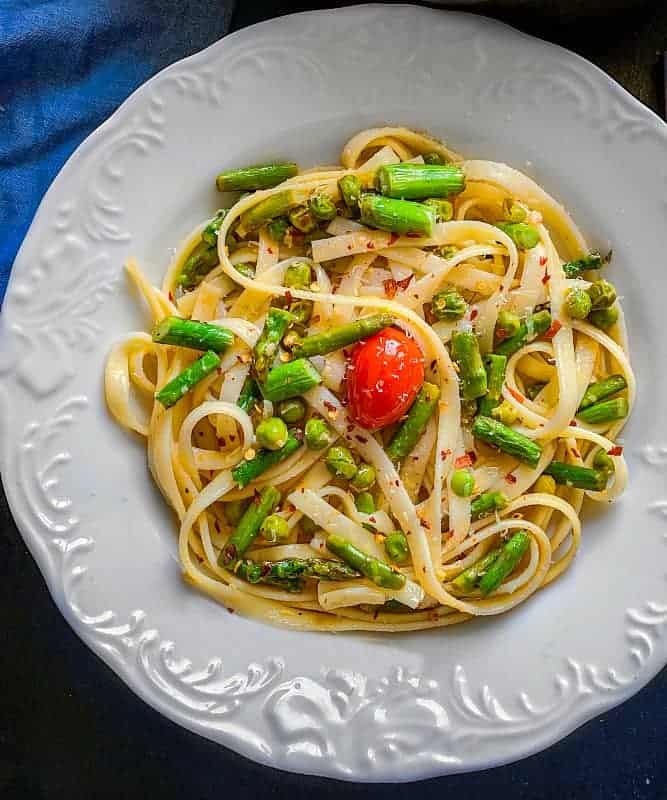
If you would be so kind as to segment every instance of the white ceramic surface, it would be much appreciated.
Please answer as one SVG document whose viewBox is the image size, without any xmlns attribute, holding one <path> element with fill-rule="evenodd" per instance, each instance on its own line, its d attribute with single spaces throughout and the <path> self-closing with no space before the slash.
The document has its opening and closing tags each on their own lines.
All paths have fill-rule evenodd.
<svg viewBox="0 0 667 800">
<path fill-rule="evenodd" d="M 49 190 L 17 258 L 0 323 L 0 396 L 3 481 L 14 516 L 64 616 L 84 641 L 148 703 L 180 724 L 265 764 L 291 770 L 365 781 L 403 781 L 497 765 L 540 750 L 640 689 L 667 661 L 666 516 L 667 429 L 664 326 L 667 150 L 667 127 L 595 67 L 565 51 L 478 16 L 400 6 L 368 6 L 286 17 L 243 30 L 159 74 L 133 95 L 73 156 Z M 396 636 L 303 634 L 277 629 L 231 614 L 180 582 L 173 521 L 149 479 L 143 445 L 113 425 L 102 402 L 102 373 L 105 357 L 114 339 L 147 323 L 124 279 L 121 263 L 131 253 L 146 264 L 157 282 L 180 236 L 217 206 L 213 178 L 219 168 L 279 155 L 309 165 L 334 160 L 349 134 L 384 121 L 430 129 L 466 155 L 507 161 L 527 171 L 567 205 L 594 244 L 616 252 L 609 271 L 623 295 L 640 389 L 638 406 L 624 436 L 631 477 L 628 492 L 616 506 L 587 517 L 581 552 L 565 577 L 505 616 L 432 632 Z"/>
</svg>

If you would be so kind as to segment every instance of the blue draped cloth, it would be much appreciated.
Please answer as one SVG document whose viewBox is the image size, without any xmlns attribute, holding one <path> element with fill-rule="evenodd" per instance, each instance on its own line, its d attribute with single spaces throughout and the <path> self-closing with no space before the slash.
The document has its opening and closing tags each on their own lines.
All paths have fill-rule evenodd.
<svg viewBox="0 0 667 800">
<path fill-rule="evenodd" d="M 12 263 L 42 197 L 66 160 L 81 142 L 110 115 L 132 91 L 165 66 L 204 48 L 228 32 L 234 0 L 0 0 L 0 304 L 5 292 Z"/>
</svg>

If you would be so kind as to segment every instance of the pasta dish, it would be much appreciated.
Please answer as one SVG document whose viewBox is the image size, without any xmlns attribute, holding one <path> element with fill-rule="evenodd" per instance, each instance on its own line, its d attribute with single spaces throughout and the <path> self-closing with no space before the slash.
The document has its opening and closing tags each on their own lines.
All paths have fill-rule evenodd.
<svg viewBox="0 0 667 800">
<path fill-rule="evenodd" d="M 151 332 L 131 332 L 110 352 L 105 371 L 106 402 L 117 423 L 145 439 L 151 475 L 179 522 L 178 551 L 185 579 L 232 610 L 294 629 L 406 631 L 442 626 L 508 611 L 565 573 L 580 546 L 582 501 L 611 502 L 623 492 L 628 476 L 618 436 L 632 407 L 635 391 L 622 309 L 614 287 L 604 276 L 609 256 L 591 250 L 566 210 L 532 179 L 503 163 L 466 159 L 432 137 L 404 128 L 377 128 L 356 134 L 343 148 L 339 165 L 302 170 L 290 162 L 229 169 L 216 177 L 224 208 L 197 226 L 176 251 L 160 287 L 153 285 L 133 259 L 125 266 L 149 310 Z"/>
</svg>

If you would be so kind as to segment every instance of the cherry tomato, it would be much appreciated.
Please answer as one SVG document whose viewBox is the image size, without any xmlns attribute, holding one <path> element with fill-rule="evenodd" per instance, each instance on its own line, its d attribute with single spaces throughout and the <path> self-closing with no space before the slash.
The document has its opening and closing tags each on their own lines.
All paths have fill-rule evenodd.
<svg viewBox="0 0 667 800">
<path fill-rule="evenodd" d="M 395 422 L 405 414 L 413 402 L 424 380 L 424 362 L 421 350 L 415 341 L 399 330 L 390 327 L 359 343 L 353 353 L 347 378 L 348 390 L 348 406 L 351 417 L 360 425 L 370 430 L 374 430 Z"/>
</svg>

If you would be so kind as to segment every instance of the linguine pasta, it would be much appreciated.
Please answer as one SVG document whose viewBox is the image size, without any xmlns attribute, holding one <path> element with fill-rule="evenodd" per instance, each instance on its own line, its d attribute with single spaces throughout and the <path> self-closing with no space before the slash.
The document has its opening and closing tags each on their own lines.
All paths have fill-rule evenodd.
<svg viewBox="0 0 667 800">
<path fill-rule="evenodd" d="M 296 629 L 408 631 L 448 625 L 508 611 L 565 572 L 580 546 L 582 501 L 612 502 L 626 487 L 627 469 L 617 438 L 634 401 L 635 387 L 620 305 L 611 286 L 599 274 L 605 259 L 590 253 L 585 239 L 563 207 L 527 176 L 503 164 L 465 159 L 431 137 L 403 128 L 378 128 L 357 133 L 343 148 L 340 166 L 302 171 L 280 164 L 222 173 L 218 188 L 251 187 L 228 209 L 198 226 L 179 247 L 160 287 L 152 285 L 133 259 L 126 270 L 145 301 L 155 333 L 132 332 L 113 347 L 105 369 L 105 392 L 109 411 L 120 425 L 145 439 L 151 475 L 179 523 L 179 555 L 185 579 L 232 610 Z M 391 360 L 398 351 L 413 354 L 395 368 Z"/>
</svg>

